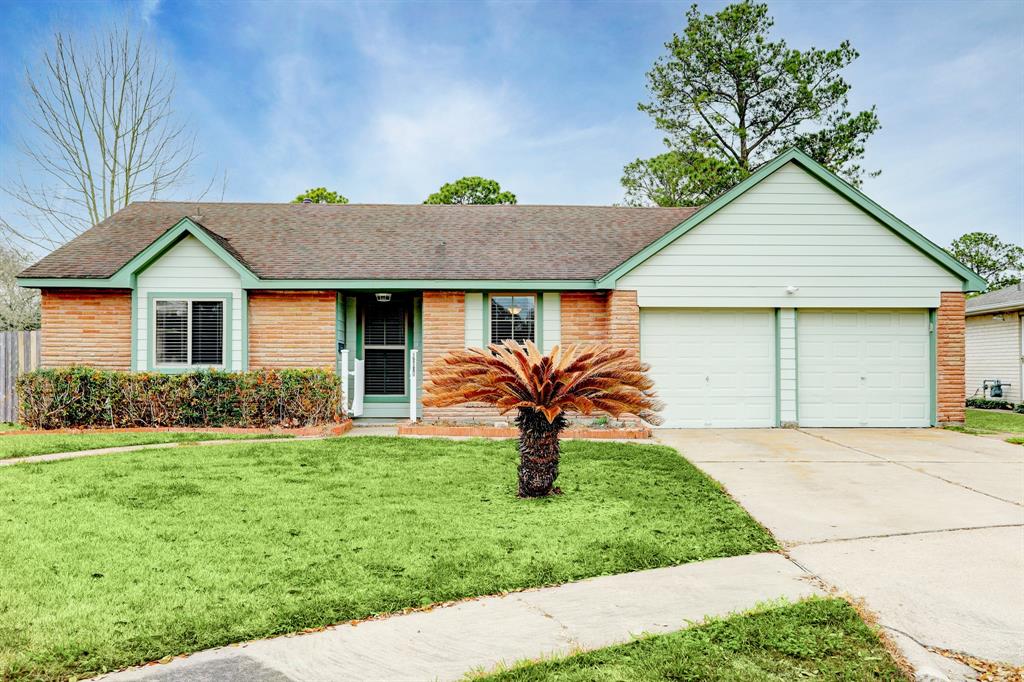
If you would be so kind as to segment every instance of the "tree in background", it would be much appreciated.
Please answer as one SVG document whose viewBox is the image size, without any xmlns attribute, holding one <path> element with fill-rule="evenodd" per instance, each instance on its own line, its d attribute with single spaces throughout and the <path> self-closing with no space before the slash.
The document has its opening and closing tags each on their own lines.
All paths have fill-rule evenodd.
<svg viewBox="0 0 1024 682">
<path fill-rule="evenodd" d="M 651 101 L 638 105 L 666 135 L 665 144 L 679 155 L 671 158 L 673 169 L 666 175 L 665 162 L 630 163 L 622 180 L 629 203 L 654 204 L 676 195 L 689 201 L 718 194 L 788 147 L 797 147 L 856 186 L 868 173 L 860 166 L 867 139 L 881 127 L 874 108 L 854 113 L 847 110 L 850 87 L 840 73 L 859 56 L 847 40 L 831 51 L 811 47 L 804 51 L 789 48 L 784 40 L 770 41 L 769 33 L 774 23 L 765 4 L 741 1 L 713 14 L 702 14 L 694 4 L 688 12 L 686 28 L 665 45 L 669 53 L 658 59 L 647 76 Z M 667 176 L 674 191 L 663 192 Z"/>
<path fill-rule="evenodd" d="M 639 159 L 625 166 L 621 183 L 626 190 L 625 203 L 632 206 L 654 205 L 663 207 L 703 205 L 711 201 L 737 183 L 744 177 L 733 165 L 714 158 L 691 152 L 670 151 L 649 159 Z"/>
<path fill-rule="evenodd" d="M 298 195 L 291 203 L 302 203 L 305 199 L 309 199 L 313 203 L 318 204 L 322 203 L 327 204 L 348 204 L 349 200 L 344 196 L 339 193 L 329 190 L 323 187 L 309 189 L 303 193 Z"/>
<path fill-rule="evenodd" d="M 514 193 L 507 191 L 502 191 L 500 185 L 497 181 L 476 176 L 467 176 L 453 182 L 444 184 L 438 191 L 430 195 L 423 203 L 428 204 L 505 204 L 509 205 L 518 203 Z"/>
<path fill-rule="evenodd" d="M 1021 283 L 1021 272 L 1024 268 L 1024 247 L 1004 242 L 995 234 L 980 232 L 970 232 L 952 241 L 949 251 L 955 258 L 970 268 L 988 282 L 990 290 L 996 290 Z"/>
<path fill-rule="evenodd" d="M 0 244 L 0 331 L 17 331 L 38 329 L 40 325 L 40 313 L 39 292 L 34 289 L 25 289 L 18 286 L 15 276 L 34 261 L 31 256 L 12 246 Z"/>
<path fill-rule="evenodd" d="M 194 136 L 173 116 L 174 82 L 164 62 L 151 50 L 142 35 L 127 27 L 114 27 L 85 42 L 64 33 L 57 33 L 38 70 L 26 72 L 28 124 L 32 133 L 21 140 L 20 149 L 29 179 L 22 175 L 2 189 L 18 202 L 21 219 L 17 228 L 5 222 L 5 237 L 31 248 L 51 250 L 134 201 L 151 199 L 187 179 L 187 171 L 196 157 Z"/>
</svg>

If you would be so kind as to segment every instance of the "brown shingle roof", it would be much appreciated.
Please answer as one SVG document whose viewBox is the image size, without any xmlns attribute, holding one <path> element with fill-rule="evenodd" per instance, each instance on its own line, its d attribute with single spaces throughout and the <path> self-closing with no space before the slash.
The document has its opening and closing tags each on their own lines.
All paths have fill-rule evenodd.
<svg viewBox="0 0 1024 682">
<path fill-rule="evenodd" d="M 157 202 L 137 202 L 123 209 L 25 270 L 20 276 L 38 278 L 102 278 L 110 276 L 184 217 L 190 217 L 261 279 L 597 279 L 692 215 L 696 208 L 648 208 L 563 206 L 329 205 Z"/>
</svg>

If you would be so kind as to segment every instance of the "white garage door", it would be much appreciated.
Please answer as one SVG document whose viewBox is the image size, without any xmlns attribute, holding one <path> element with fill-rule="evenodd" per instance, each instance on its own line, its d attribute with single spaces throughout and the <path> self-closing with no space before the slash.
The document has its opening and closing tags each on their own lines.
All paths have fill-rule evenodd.
<svg viewBox="0 0 1024 682">
<path fill-rule="evenodd" d="M 666 427 L 769 427 L 775 424 L 775 389 L 774 312 L 761 310 L 690 310 L 641 309 L 641 357 L 650 365 L 657 393 L 666 405 L 662 413 Z"/>
<path fill-rule="evenodd" d="M 929 319 L 927 311 L 819 311 L 799 310 L 797 320 L 798 421 L 802 426 L 917 427 L 930 425 L 930 350 Z"/>
</svg>

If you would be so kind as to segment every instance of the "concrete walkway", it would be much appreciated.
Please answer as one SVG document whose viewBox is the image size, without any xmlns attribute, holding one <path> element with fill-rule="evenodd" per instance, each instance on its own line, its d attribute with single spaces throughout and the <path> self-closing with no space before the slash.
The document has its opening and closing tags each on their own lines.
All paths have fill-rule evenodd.
<svg viewBox="0 0 1024 682">
<path fill-rule="evenodd" d="M 263 443 L 269 441 L 277 443 L 284 443 L 305 442 L 324 439 L 332 436 L 299 436 L 288 438 L 246 439 L 221 439 L 198 441 L 180 441 L 112 447 L 35 455 L 14 458 L 0 459 L 0 467 L 21 464 L 56 461 L 101 455 L 157 449 L 164 449 L 181 447 L 229 445 Z"/>
<path fill-rule="evenodd" d="M 785 545 L 791 558 L 830 585 L 864 599 L 916 664 L 940 666 L 950 679 L 974 679 L 963 666 L 927 653 L 920 645 L 962 652 L 990 661 L 1024 666 L 1024 446 L 938 429 L 842 429 L 770 430 L 744 429 L 736 430 L 658 430 L 658 440 L 678 449 L 691 461 L 717 480 Z"/>
<path fill-rule="evenodd" d="M 460 680 L 469 672 L 528 659 L 612 645 L 644 633 L 659 633 L 682 629 L 692 621 L 749 609 L 764 601 L 782 598 L 793 600 L 820 593 L 806 573 L 781 555 L 767 553 L 706 561 L 686 565 L 591 579 L 565 585 L 461 602 L 451 606 L 350 625 L 335 626 L 321 632 L 277 638 L 206 651 L 162 665 L 133 669 L 99 678 L 111 680 L 252 682 L 375 680 Z"/>
</svg>

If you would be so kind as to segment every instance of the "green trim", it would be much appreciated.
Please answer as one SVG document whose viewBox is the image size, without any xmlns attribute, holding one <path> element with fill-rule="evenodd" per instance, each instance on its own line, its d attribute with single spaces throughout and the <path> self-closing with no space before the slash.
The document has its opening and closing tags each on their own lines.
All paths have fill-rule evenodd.
<svg viewBox="0 0 1024 682">
<path fill-rule="evenodd" d="M 963 291 L 984 291 L 987 286 L 985 281 L 938 246 L 799 150 L 794 148 L 788 150 L 762 166 L 750 176 L 716 199 L 702 208 L 670 231 L 613 269 L 597 281 L 597 289 L 610 289 L 615 287 L 617 280 L 638 266 L 670 243 L 699 225 L 751 189 L 784 165 L 790 162 L 796 163 L 814 177 L 890 229 L 942 267 L 963 280 Z"/>
<path fill-rule="evenodd" d="M 196 371 L 206 366 L 186 366 L 158 367 L 155 362 L 155 317 L 154 312 L 156 299 L 183 299 L 188 300 L 209 299 L 224 300 L 225 320 L 223 357 L 223 371 L 232 371 L 232 333 L 233 323 L 232 302 L 233 294 L 221 292 L 149 292 L 147 299 L 147 332 L 148 346 L 145 370 L 169 374 L 178 374 Z"/>
<path fill-rule="evenodd" d="M 543 353 L 543 299 L 544 295 L 543 292 L 538 292 L 535 296 L 536 305 L 535 308 L 535 337 L 534 342 L 538 349 Z"/>
<path fill-rule="evenodd" d="M 799 392 L 800 388 L 799 373 L 800 369 L 799 356 L 799 336 L 798 325 L 799 309 L 793 308 L 793 334 L 794 356 L 794 416 L 796 424 L 799 425 L 800 421 L 800 403 Z"/>
<path fill-rule="evenodd" d="M 780 308 L 774 308 L 774 315 L 775 353 L 775 427 L 781 427 L 781 323 L 780 319 L 781 313 Z"/>
<path fill-rule="evenodd" d="M 344 339 L 344 330 L 343 315 L 344 317 L 343 298 L 341 292 L 336 292 L 335 311 L 335 354 L 336 358 L 335 365 L 336 373 L 340 375 L 342 370 L 341 363 L 341 354 L 339 350 L 339 345 Z M 343 389 L 347 391 L 347 387 L 343 387 Z"/>
<path fill-rule="evenodd" d="M 130 370 L 136 371 L 138 364 L 137 355 L 138 357 L 138 310 L 137 291 L 133 288 L 130 295 L 131 301 L 130 319 L 131 331 Z"/>
<path fill-rule="evenodd" d="M 408 404 L 409 400 L 408 393 L 400 396 L 394 395 L 364 395 L 364 403 L 397 403 Z"/>
<path fill-rule="evenodd" d="M 28 288 L 132 288 L 131 282 L 115 283 L 109 278 L 25 278 L 17 277 L 16 282 L 20 287 Z"/>
<path fill-rule="evenodd" d="M 936 309 L 929 309 L 930 374 L 930 422 L 932 426 L 937 426 L 937 420 L 937 313 Z"/>
<path fill-rule="evenodd" d="M 240 371 L 248 371 L 249 334 L 248 327 L 248 290 L 242 289 L 240 293 L 241 303 L 241 362 Z"/>
<path fill-rule="evenodd" d="M 291 279 L 260 280 L 246 287 L 260 289 L 341 289 L 359 291 L 386 291 L 395 292 L 429 290 L 497 291 L 582 290 L 593 290 L 598 288 L 593 279 L 579 280 L 477 280 L 409 279 L 364 279 L 360 280 L 340 279 L 319 279 L 313 280 Z"/>
</svg>

